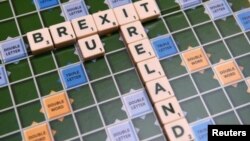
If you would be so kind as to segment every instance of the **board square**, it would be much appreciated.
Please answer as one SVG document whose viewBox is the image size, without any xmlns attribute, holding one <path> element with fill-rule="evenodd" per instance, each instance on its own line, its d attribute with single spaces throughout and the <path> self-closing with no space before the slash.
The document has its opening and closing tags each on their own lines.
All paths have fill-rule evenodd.
<svg viewBox="0 0 250 141">
<path fill-rule="evenodd" d="M 250 9 L 248 8 L 249 9 L 245 9 L 237 12 L 236 15 L 236 19 L 238 23 L 243 31 L 248 31 L 250 28 Z"/>
<path fill-rule="evenodd" d="M 187 51 L 182 54 L 183 55 L 183 59 L 186 64 L 186 65 L 190 72 L 195 71 L 206 67 L 209 66 L 209 63 L 207 58 L 202 49 L 203 48 L 195 48 L 197 49 L 192 49 Z"/>
<path fill-rule="evenodd" d="M 44 98 L 43 99 L 43 104 L 46 114 L 49 120 L 50 119 L 55 118 L 66 114 L 71 112 L 69 103 L 65 92 L 59 92 L 61 93 L 53 94 L 52 94 Z"/>
<path fill-rule="evenodd" d="M 25 141 L 32 141 L 41 140 L 52 141 L 51 134 L 50 130 L 49 129 L 47 124 L 45 123 L 42 124 L 33 126 L 34 127 L 30 127 L 24 130 L 24 137 Z"/>
<path fill-rule="evenodd" d="M 230 83 L 234 83 L 234 82 L 242 79 L 242 77 L 240 71 L 237 67 L 237 66 L 233 60 L 228 61 L 223 63 L 217 64 L 214 68 L 216 74 L 218 78 L 222 85 L 225 85 Z"/>
<path fill-rule="evenodd" d="M 0 87 L 1 87 L 7 84 L 7 78 L 6 74 L 7 74 L 4 67 L 2 66 L 0 66 Z"/>
<path fill-rule="evenodd" d="M 61 69 L 60 72 L 61 77 L 63 81 L 63 83 L 66 88 L 70 88 L 83 84 L 87 82 L 87 78 L 86 76 L 84 66 L 83 68 L 82 64 L 75 64 L 77 65 L 72 65 Z"/>
<path fill-rule="evenodd" d="M 7 63 L 13 61 L 20 59 L 26 56 L 27 56 L 27 54 L 25 46 L 23 40 L 20 38 L 16 38 L 14 39 L 8 40 L 0 44 L 0 51 L 3 62 Z"/>
<path fill-rule="evenodd" d="M 43 9 L 48 8 L 52 6 L 54 6 L 58 4 L 58 0 L 35 0 L 36 3 L 39 9 Z"/>
<path fill-rule="evenodd" d="M 152 107 L 151 104 L 148 99 L 147 94 L 145 91 L 146 90 L 141 90 L 134 92 L 123 97 L 123 99 L 125 103 L 126 109 L 127 109 L 130 116 L 133 117 L 139 116 L 141 115 L 145 115 L 147 113 L 152 111 Z"/>
<path fill-rule="evenodd" d="M 199 0 L 177 0 L 177 1 L 182 8 L 184 9 L 193 7 L 201 3 L 203 1 Z"/>
<path fill-rule="evenodd" d="M 163 35 L 165 36 L 160 36 L 155 38 L 151 40 L 151 43 L 156 54 L 159 59 L 170 56 L 171 55 L 176 54 L 178 52 L 177 49 L 176 43 L 174 41 L 171 35 Z"/>
<path fill-rule="evenodd" d="M 88 9 L 84 1 L 80 0 L 76 0 L 78 1 L 72 1 L 65 3 L 62 5 L 63 11 L 67 20 L 73 20 L 73 19 L 81 17 L 89 14 L 88 11 Z"/>
<path fill-rule="evenodd" d="M 205 6 L 206 10 L 211 18 L 212 20 L 216 20 L 219 19 L 224 18 L 232 14 L 232 12 L 230 6 L 229 6 L 227 1 L 223 0 L 212 0 L 214 1 L 209 1 L 205 3 Z"/>
<path fill-rule="evenodd" d="M 209 119 L 204 121 L 199 122 L 192 126 L 192 128 L 195 138 L 196 141 L 207 141 L 208 139 L 208 125 L 213 125 L 212 121 Z"/>
<path fill-rule="evenodd" d="M 132 0 L 108 0 L 108 4 L 110 8 L 114 8 L 122 6 L 127 4 L 132 3 Z"/>
</svg>

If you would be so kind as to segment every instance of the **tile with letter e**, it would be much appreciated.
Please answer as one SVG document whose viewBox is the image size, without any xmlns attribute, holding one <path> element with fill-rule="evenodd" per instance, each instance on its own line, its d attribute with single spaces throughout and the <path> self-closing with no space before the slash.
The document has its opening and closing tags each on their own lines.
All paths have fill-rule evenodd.
<svg viewBox="0 0 250 141">
<path fill-rule="evenodd" d="M 54 6 L 58 4 L 58 0 L 35 0 L 35 2 L 37 5 L 39 9 L 43 9 L 48 8 L 52 6 Z"/>
<path fill-rule="evenodd" d="M 48 95 L 49 96 L 43 98 L 43 104 L 45 111 L 46 114 L 49 120 L 50 119 L 55 118 L 69 113 L 71 112 L 68 98 L 67 97 L 65 92 L 61 92 L 54 94 L 55 93 Z"/>
<path fill-rule="evenodd" d="M 108 4 L 110 8 L 114 8 L 124 6 L 122 5 L 126 5 L 133 2 L 131 1 L 133 0 L 108 0 Z"/>
<path fill-rule="evenodd" d="M 195 71 L 206 67 L 209 66 L 209 63 L 207 58 L 202 48 L 194 48 L 196 49 L 192 49 L 188 50 L 182 54 L 184 62 L 185 62 L 185 64 L 189 71 Z"/>
<path fill-rule="evenodd" d="M 94 59 L 100 56 L 104 55 L 105 51 L 101 40 L 98 34 L 97 34 L 78 40 L 78 44 L 80 48 L 80 51 L 82 56 L 85 61 L 87 60 Z"/>
<path fill-rule="evenodd" d="M 36 141 L 40 140 L 47 141 L 53 141 L 51 132 L 47 124 L 46 123 L 42 123 L 44 124 L 36 125 L 32 126 L 26 129 L 24 129 L 23 133 L 25 141 Z"/>
<path fill-rule="evenodd" d="M 195 123 L 192 127 L 192 128 L 196 141 L 208 141 L 208 125 L 213 125 L 212 121 L 209 119 L 210 120 L 201 121 L 197 123 Z"/>
<path fill-rule="evenodd" d="M 172 37 L 173 36 L 167 35 L 163 35 L 165 36 L 160 36 L 155 38 L 151 40 L 151 43 L 156 54 L 159 59 L 175 54 L 178 52 L 177 49 L 176 43 L 174 41 Z"/>
<path fill-rule="evenodd" d="M 128 47 L 131 54 L 134 62 L 137 63 L 151 58 L 155 57 L 155 54 L 151 45 L 150 41 L 148 39 L 145 39 L 129 44 Z"/>
<path fill-rule="evenodd" d="M 84 66 L 83 68 L 82 64 L 75 64 L 77 65 L 72 65 L 65 67 L 61 69 L 60 70 L 61 78 L 63 79 L 63 83 L 65 87 L 65 88 L 69 88 L 77 86 L 83 84 L 87 82 L 87 78 L 86 76 Z"/>
<path fill-rule="evenodd" d="M 161 77 L 165 76 L 165 74 L 161 65 L 157 58 L 152 58 L 138 63 L 137 66 L 137 67 L 139 71 L 139 73 L 143 81 L 143 82 L 147 82 Z"/>
<path fill-rule="evenodd" d="M 3 62 L 7 63 L 10 62 L 23 58 L 28 55 L 27 54 L 26 49 L 23 41 L 22 38 L 17 38 L 13 39 L 7 40 L 1 43 L 0 44 L 0 51 Z"/>
<path fill-rule="evenodd" d="M 71 1 L 63 4 L 62 7 L 64 14 L 67 20 L 73 20 L 73 19 L 81 17 L 89 14 L 88 11 L 88 9 L 84 1 L 80 0 L 75 0 L 77 1 Z"/>
<path fill-rule="evenodd" d="M 190 128 L 188 123 L 186 119 L 184 118 L 178 120 L 164 125 L 165 132 L 168 137 L 170 141 L 194 141 L 194 136 L 191 129 Z"/>
<path fill-rule="evenodd" d="M 54 47 L 53 41 L 48 28 L 44 28 L 42 29 L 41 29 L 30 32 L 27 33 L 27 37 L 32 54 L 36 55 L 37 54 L 49 51 L 53 49 Z"/>
<path fill-rule="evenodd" d="M 232 11 L 227 1 L 225 0 L 214 0 L 206 2 L 204 6 L 205 6 L 206 12 L 208 12 L 209 15 L 212 20 L 216 20 L 219 19 L 224 18 L 232 14 Z"/>
<path fill-rule="evenodd" d="M 219 81 L 220 81 L 222 85 L 227 85 L 225 84 L 233 83 L 242 79 L 243 78 L 236 64 L 233 60 L 228 61 L 224 62 L 218 64 L 215 66 L 214 67 L 215 72 Z"/>
<path fill-rule="evenodd" d="M 248 31 L 250 28 L 250 8 L 246 9 L 244 9 L 237 12 L 236 15 L 236 19 L 238 23 L 242 29 L 244 31 Z"/>
<path fill-rule="evenodd" d="M 147 114 L 147 113 L 152 111 L 152 107 L 150 102 L 145 91 L 146 90 L 140 90 L 135 92 L 134 92 L 127 95 L 123 97 L 124 102 L 129 115 L 132 117 L 135 117 Z"/>
<path fill-rule="evenodd" d="M 76 40 L 76 37 L 72 26 L 70 21 L 65 22 L 61 23 L 54 25 L 53 25 L 49 27 L 52 38 L 56 48 L 64 47 L 68 45 L 74 44 Z"/>
<path fill-rule="evenodd" d="M 124 122 L 110 127 L 108 128 L 108 132 L 112 141 L 136 141 L 138 140 L 136 136 L 136 134 L 133 127 L 132 128 L 132 124 L 129 122 Z"/>
<path fill-rule="evenodd" d="M 166 76 L 147 82 L 146 83 L 146 88 L 150 97 L 152 102 L 155 103 L 165 99 L 167 99 L 174 96 L 174 93 L 170 84 Z"/>
<path fill-rule="evenodd" d="M 76 38 L 79 39 L 95 34 L 97 34 L 97 28 L 96 26 L 93 18 L 92 15 L 88 15 L 78 18 L 75 19 L 71 21 L 74 30 L 75 32 Z"/>
<path fill-rule="evenodd" d="M 202 0 L 177 0 L 177 1 L 181 7 L 181 8 L 185 9 L 194 7 L 202 2 Z"/>
<path fill-rule="evenodd" d="M 107 10 L 106 10 L 95 13 L 92 15 L 96 24 L 98 31 L 98 32 L 100 35 L 104 35 L 106 34 L 114 31 L 117 30 L 119 25 L 116 19 L 115 15 L 113 11 L 113 9 L 109 9 Z"/>
<path fill-rule="evenodd" d="M 7 84 L 7 74 L 5 68 L 2 66 L 0 66 L 0 87 L 1 87 Z"/>
<path fill-rule="evenodd" d="M 113 9 L 117 20 L 120 26 L 123 25 L 139 20 L 139 18 L 133 4 L 131 3 L 132 4 L 127 4 L 123 6 L 118 7 Z"/>
<path fill-rule="evenodd" d="M 143 26 L 140 21 L 136 21 L 136 22 L 131 23 L 124 25 L 123 25 L 120 27 L 123 38 L 125 40 L 126 44 L 132 43 L 143 39 L 147 38 L 147 35 L 145 31 Z"/>
<path fill-rule="evenodd" d="M 165 124 L 170 123 L 183 117 L 184 117 L 184 115 L 178 102 L 176 98 L 177 97 L 171 97 L 173 98 L 166 99 L 162 101 L 155 103 L 155 106 L 156 112 L 160 120 L 161 124 Z"/>
<path fill-rule="evenodd" d="M 140 0 L 142 1 L 138 1 L 134 3 L 134 5 L 139 16 L 139 18 L 141 22 L 145 22 L 159 17 L 160 15 L 160 11 L 158 6 L 155 0 Z"/>
</svg>

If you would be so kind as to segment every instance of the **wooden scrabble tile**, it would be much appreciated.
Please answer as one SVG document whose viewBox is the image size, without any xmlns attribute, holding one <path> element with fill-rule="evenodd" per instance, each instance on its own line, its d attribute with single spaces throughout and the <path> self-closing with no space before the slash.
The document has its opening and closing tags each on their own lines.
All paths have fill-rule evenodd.
<svg viewBox="0 0 250 141">
<path fill-rule="evenodd" d="M 45 122 L 44 124 L 36 125 L 26 129 L 23 132 L 24 136 L 24 140 L 27 141 L 52 141 L 51 134 L 51 132 L 50 132 L 47 124 Z"/>
<path fill-rule="evenodd" d="M 161 124 L 166 124 L 172 122 L 181 118 L 184 116 L 180 106 L 176 98 L 175 97 L 171 97 L 173 98 L 166 99 L 162 101 L 155 103 L 155 106 L 156 112 L 160 120 Z"/>
<path fill-rule="evenodd" d="M 147 82 L 146 83 L 146 88 L 151 99 L 153 103 L 155 103 L 169 98 L 174 96 L 174 93 L 170 84 L 166 76 Z"/>
<path fill-rule="evenodd" d="M 88 60 L 96 58 L 100 56 L 104 55 L 105 51 L 105 50 L 102 43 L 100 38 L 98 34 L 96 34 L 91 36 L 78 40 L 78 44 L 80 48 L 81 54 L 84 60 Z"/>
<path fill-rule="evenodd" d="M 85 15 L 87 16 L 80 17 L 76 19 L 72 20 L 72 22 L 71 22 L 76 35 L 77 39 L 80 39 L 97 33 L 97 28 L 96 26 L 93 18 L 92 15 Z"/>
<path fill-rule="evenodd" d="M 57 117 L 68 113 L 71 112 L 69 102 L 68 104 L 68 100 L 66 96 L 65 92 L 61 92 L 61 93 L 49 95 L 49 96 L 44 98 L 43 100 L 43 104 L 48 118 L 50 119 L 55 118 Z"/>
<path fill-rule="evenodd" d="M 222 85 L 224 85 L 235 82 L 242 79 L 242 77 L 240 73 L 240 71 L 237 67 L 234 61 L 232 60 L 225 62 L 219 64 L 214 67 L 215 72 L 218 78 Z"/>
<path fill-rule="evenodd" d="M 147 60 L 146 60 L 138 63 L 137 66 L 138 70 L 143 81 L 143 82 L 147 82 L 161 77 L 165 76 L 165 74 L 159 61 L 157 58 L 152 58 Z"/>
<path fill-rule="evenodd" d="M 140 21 L 138 21 L 124 25 L 121 26 L 121 29 L 122 35 L 127 45 L 128 44 L 132 43 L 134 42 L 147 38 L 147 35 L 145 31 L 143 26 Z"/>
<path fill-rule="evenodd" d="M 202 49 L 203 48 L 194 48 L 196 49 L 192 49 L 187 51 L 182 54 L 183 55 L 183 59 L 186 64 L 186 65 L 190 72 L 201 69 L 205 67 L 209 66 L 209 63 L 207 58 Z"/>
<path fill-rule="evenodd" d="M 49 27 L 52 38 L 56 48 L 64 47 L 71 44 L 74 44 L 76 40 L 76 37 L 72 26 L 70 21 L 65 22 L 61 23 L 54 25 L 53 25 Z"/>
<path fill-rule="evenodd" d="M 121 6 L 118 7 L 113 9 L 117 20 L 120 26 L 121 25 L 122 25 L 137 21 L 138 19 L 139 21 L 139 18 L 133 4 L 131 3 L 132 4 L 128 4 Z"/>
<path fill-rule="evenodd" d="M 165 134 L 167 135 L 170 141 L 194 141 L 194 136 L 192 130 L 191 130 L 187 121 L 185 118 L 181 118 L 181 119 L 175 121 L 164 125 Z"/>
<path fill-rule="evenodd" d="M 145 39 L 143 40 L 142 40 L 129 44 L 128 47 L 131 54 L 134 62 L 137 63 L 145 60 L 148 59 L 155 57 L 156 57 L 155 53 L 154 52 L 150 42 L 149 39 Z"/>
<path fill-rule="evenodd" d="M 145 22 L 156 18 L 159 17 L 160 13 L 160 11 L 157 4 L 155 0 L 140 0 L 142 1 L 138 1 L 134 3 L 134 5 L 139 16 L 139 19 L 142 21 L 140 22 Z"/>
<path fill-rule="evenodd" d="M 27 37 L 30 47 L 32 54 L 37 54 L 52 50 L 54 47 L 52 39 L 48 28 L 45 28 L 37 30 L 27 33 Z"/>
<path fill-rule="evenodd" d="M 98 31 L 99 34 L 102 35 L 109 33 L 115 30 L 117 30 L 119 25 L 117 21 L 114 13 L 112 9 L 109 9 L 104 11 L 98 12 L 93 14 L 93 17 L 97 27 Z"/>
</svg>

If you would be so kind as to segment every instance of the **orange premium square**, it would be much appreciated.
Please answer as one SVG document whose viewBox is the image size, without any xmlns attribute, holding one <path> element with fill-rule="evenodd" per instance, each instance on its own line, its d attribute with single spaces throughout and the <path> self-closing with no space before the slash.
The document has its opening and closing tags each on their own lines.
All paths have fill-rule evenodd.
<svg viewBox="0 0 250 141">
<path fill-rule="evenodd" d="M 204 68 L 205 67 L 209 66 L 209 63 L 202 49 L 203 48 L 195 48 L 197 49 L 193 49 L 183 53 L 183 55 L 182 53 L 184 61 L 186 64 L 187 68 L 191 71 L 193 71 Z"/>
<path fill-rule="evenodd" d="M 57 117 L 61 115 L 69 113 L 71 111 L 69 105 L 66 95 L 64 92 L 60 92 L 62 93 L 54 94 L 43 99 L 43 102 L 47 116 L 49 119 Z"/>
<path fill-rule="evenodd" d="M 24 130 L 24 140 L 27 141 L 52 141 L 51 136 L 51 132 L 50 132 L 47 124 L 45 123 L 43 124 L 42 124 L 35 126 L 29 128 Z"/>
<path fill-rule="evenodd" d="M 221 83 L 221 84 L 225 85 L 231 83 L 232 83 L 241 79 L 242 79 L 242 77 L 240 73 L 240 71 L 237 67 L 233 60 L 229 60 L 231 61 L 228 61 L 224 63 L 219 64 L 214 67 L 215 73 L 217 74 L 218 78 Z"/>
</svg>

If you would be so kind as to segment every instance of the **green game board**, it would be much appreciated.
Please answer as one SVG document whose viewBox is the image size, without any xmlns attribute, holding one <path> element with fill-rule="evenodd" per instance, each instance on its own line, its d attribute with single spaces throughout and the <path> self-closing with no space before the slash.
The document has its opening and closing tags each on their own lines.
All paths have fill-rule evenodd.
<svg viewBox="0 0 250 141">
<path fill-rule="evenodd" d="M 48 123 L 51 129 L 55 130 L 54 140 L 59 141 L 63 140 L 74 141 L 105 141 L 109 139 L 108 135 L 107 128 L 116 123 L 131 121 L 135 130 L 136 134 L 138 140 L 149 141 L 163 141 L 167 140 L 158 122 L 157 117 L 154 111 L 149 112 L 139 117 L 131 118 L 123 107 L 124 102 L 122 98 L 133 90 L 139 90 L 144 88 L 137 71 L 124 44 L 120 39 L 120 35 L 118 31 L 100 38 L 105 45 L 106 52 L 104 56 L 95 60 L 89 61 L 83 63 L 82 58 L 76 54 L 76 46 L 73 45 L 37 56 L 33 56 L 28 48 L 28 56 L 14 63 L 5 63 L 1 61 L 0 66 L 4 66 L 8 75 L 8 84 L 0 88 L 0 141 L 23 141 L 23 130 L 29 127 L 33 122 L 42 123 Z M 171 34 L 177 45 L 178 53 L 159 60 L 168 78 L 176 96 L 182 108 L 191 127 L 201 122 L 209 120 L 213 124 L 250 124 L 250 94 L 246 92 L 250 86 L 247 82 L 250 76 L 250 32 L 242 31 L 237 24 L 234 13 L 226 18 L 214 21 L 205 13 L 204 5 L 205 0 L 195 8 L 184 10 L 173 0 L 156 0 L 161 11 L 161 16 L 159 19 L 144 23 L 149 38 L 151 39 L 160 35 Z M 22 37 L 26 46 L 28 43 L 25 33 L 31 31 L 66 21 L 62 14 L 61 5 L 69 0 L 60 0 L 57 5 L 41 10 L 38 9 L 31 0 L 0 0 L 0 41 L 3 42 L 9 37 Z M 56 119 L 51 120 L 46 117 L 40 110 L 42 106 L 41 98 L 48 95 L 52 91 L 66 91 L 69 98 L 74 99 L 74 103 L 71 104 L 72 112 L 64 116 L 63 122 Z M 217 80 L 213 79 L 214 70 L 211 68 L 221 60 L 235 59 L 238 65 L 244 68 L 242 71 L 243 79 L 239 81 L 237 86 L 228 85 L 222 86 Z M 211 65 L 205 69 L 203 75 L 199 72 L 191 72 L 185 67 L 181 65 L 182 60 L 181 53 L 187 50 L 189 46 L 196 47 L 202 46 L 207 54 L 211 54 L 209 60 Z M 87 83 L 70 89 L 66 89 L 59 74 L 58 69 L 78 63 L 84 64 L 89 82 Z M 85 0 L 85 2 L 90 8 L 88 13 L 94 13 L 100 10 L 104 10 L 109 8 L 104 2 L 104 0 Z M 249 0 L 227 0 L 231 5 L 233 13 L 250 6 Z"/>
</svg>

